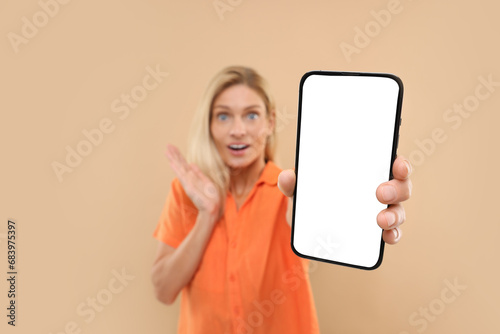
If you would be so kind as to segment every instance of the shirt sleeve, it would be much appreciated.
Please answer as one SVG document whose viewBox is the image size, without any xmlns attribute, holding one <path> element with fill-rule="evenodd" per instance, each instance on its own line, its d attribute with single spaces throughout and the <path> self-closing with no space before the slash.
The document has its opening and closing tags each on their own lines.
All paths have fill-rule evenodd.
<svg viewBox="0 0 500 334">
<path fill-rule="evenodd" d="M 177 248 L 187 235 L 187 232 L 185 228 L 186 224 L 186 216 L 184 213 L 186 205 L 184 199 L 182 186 L 177 178 L 174 178 L 171 184 L 169 193 L 168 194 L 155 230 L 154 229 L 153 237 L 175 248 Z"/>
</svg>

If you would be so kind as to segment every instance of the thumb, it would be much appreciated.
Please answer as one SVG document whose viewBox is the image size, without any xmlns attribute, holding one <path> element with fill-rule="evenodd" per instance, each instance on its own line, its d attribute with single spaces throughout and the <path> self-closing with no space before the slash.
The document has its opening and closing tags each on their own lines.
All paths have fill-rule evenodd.
<svg viewBox="0 0 500 334">
<path fill-rule="evenodd" d="M 284 170 L 279 174 L 278 179 L 278 187 L 283 194 L 288 197 L 292 197 L 294 195 L 294 191 L 296 180 L 295 172 L 291 169 L 286 169 L 288 170 Z"/>
</svg>

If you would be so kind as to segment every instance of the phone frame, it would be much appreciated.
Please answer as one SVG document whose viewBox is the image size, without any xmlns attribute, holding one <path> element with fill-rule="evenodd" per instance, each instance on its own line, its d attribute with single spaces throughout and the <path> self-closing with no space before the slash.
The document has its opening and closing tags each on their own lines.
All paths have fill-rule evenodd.
<svg viewBox="0 0 500 334">
<path fill-rule="evenodd" d="M 339 76 L 367 76 L 384 77 L 392 79 L 398 84 L 399 90 L 397 99 L 394 131 L 389 176 L 389 181 L 393 179 L 392 167 L 397 155 L 397 150 L 399 142 L 399 129 L 401 125 L 401 117 L 403 93 L 404 87 L 401 79 L 393 74 L 387 73 L 365 72 L 331 71 L 316 70 L 307 72 L 302 77 L 299 86 L 298 112 L 297 127 L 295 168 L 296 180 L 294 190 L 292 216 L 291 233 L 291 247 L 293 251 L 297 256 L 308 259 L 318 261 L 359 269 L 368 270 L 373 270 L 379 267 L 382 263 L 385 244 L 383 237 L 383 231 L 381 228 L 381 245 L 378 260 L 374 266 L 368 267 L 347 263 L 306 255 L 301 253 L 295 248 L 293 243 L 294 237 L 295 221 L 296 197 L 297 186 L 299 175 L 299 158 L 300 138 L 302 106 L 303 86 L 306 79 L 312 75 Z"/>
</svg>

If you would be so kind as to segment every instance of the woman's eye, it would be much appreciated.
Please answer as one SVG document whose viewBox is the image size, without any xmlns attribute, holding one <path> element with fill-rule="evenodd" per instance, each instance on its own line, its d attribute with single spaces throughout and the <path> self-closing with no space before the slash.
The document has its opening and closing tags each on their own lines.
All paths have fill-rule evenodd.
<svg viewBox="0 0 500 334">
<path fill-rule="evenodd" d="M 221 114 L 217 115 L 217 118 L 220 120 L 225 120 L 227 119 L 227 115 L 225 114 Z"/>
<path fill-rule="evenodd" d="M 250 119 L 257 119 L 259 115 L 257 114 L 259 113 L 251 112 L 253 113 L 249 113 L 249 115 L 248 115 Z"/>
</svg>

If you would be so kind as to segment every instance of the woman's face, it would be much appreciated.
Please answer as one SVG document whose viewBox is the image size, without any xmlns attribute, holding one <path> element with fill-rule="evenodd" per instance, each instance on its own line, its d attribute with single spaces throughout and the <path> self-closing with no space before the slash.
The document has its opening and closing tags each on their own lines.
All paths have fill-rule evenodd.
<svg viewBox="0 0 500 334">
<path fill-rule="evenodd" d="M 243 84 L 239 84 L 231 86 L 220 93 L 218 97 L 214 100 L 210 128 L 213 139 L 221 157 L 226 164 L 232 168 L 243 168 L 248 166 L 258 159 L 264 161 L 266 140 L 268 135 L 271 135 L 274 124 L 274 119 L 269 120 L 266 114 L 266 108 L 264 102 L 261 98 L 254 90 Z"/>
</svg>

